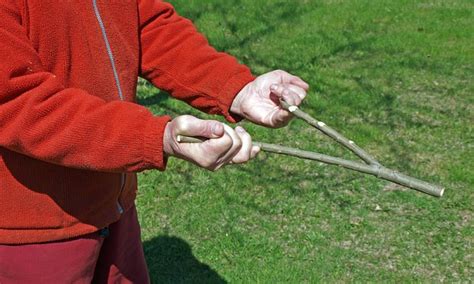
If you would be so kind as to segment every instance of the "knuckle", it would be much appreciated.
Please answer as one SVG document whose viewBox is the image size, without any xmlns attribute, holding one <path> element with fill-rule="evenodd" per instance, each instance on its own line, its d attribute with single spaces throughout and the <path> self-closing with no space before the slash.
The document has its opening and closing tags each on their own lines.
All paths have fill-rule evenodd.
<svg viewBox="0 0 474 284">
<path fill-rule="evenodd" d="M 235 139 L 235 140 L 233 145 L 236 150 L 237 151 L 241 149 L 243 144 L 242 140 L 239 138 Z"/>
<path fill-rule="evenodd" d="M 296 86 L 293 86 L 292 91 L 293 89 L 293 92 L 297 94 L 300 98 L 304 98 L 306 95 L 306 91 L 300 87 Z"/>
<path fill-rule="evenodd" d="M 196 118 L 190 115 L 181 115 L 175 119 L 176 121 L 176 130 L 180 132 L 188 132 L 196 122 Z"/>
<path fill-rule="evenodd" d="M 242 141 L 238 141 L 238 143 L 236 140 L 232 146 L 232 148 L 228 150 L 235 154 L 238 153 L 239 153 L 240 149 L 242 149 Z"/>
<path fill-rule="evenodd" d="M 298 96 L 296 96 L 295 99 L 295 103 L 298 105 L 300 105 L 302 101 L 302 99 Z"/>
<path fill-rule="evenodd" d="M 213 132 L 212 130 L 214 125 L 215 124 L 211 121 L 206 121 L 206 122 L 204 129 L 203 127 L 202 134 L 209 134 Z"/>
<path fill-rule="evenodd" d="M 248 132 L 244 132 L 242 135 L 242 140 L 246 141 L 251 142 L 252 139 L 250 134 Z"/>
<path fill-rule="evenodd" d="M 175 129 L 179 132 L 186 132 L 188 128 L 189 127 L 187 122 L 185 121 L 187 120 L 181 119 L 179 120 L 178 120 L 175 126 Z"/>
<path fill-rule="evenodd" d="M 231 137 L 227 135 L 225 135 L 221 138 L 222 140 L 222 144 L 225 149 L 225 150 L 229 150 L 233 145 L 233 141 Z"/>
</svg>

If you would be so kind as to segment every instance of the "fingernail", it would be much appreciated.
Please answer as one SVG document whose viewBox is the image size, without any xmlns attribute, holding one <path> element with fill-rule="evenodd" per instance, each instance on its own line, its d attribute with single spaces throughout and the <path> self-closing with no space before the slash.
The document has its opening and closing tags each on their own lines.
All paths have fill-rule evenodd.
<svg viewBox="0 0 474 284">
<path fill-rule="evenodd" d="M 222 132 L 222 128 L 220 124 L 218 123 L 214 123 L 212 126 L 211 130 L 213 134 L 218 135 L 220 135 Z"/>
<path fill-rule="evenodd" d="M 236 131 L 240 133 L 244 133 L 245 131 L 242 127 L 238 126 L 237 128 L 236 126 Z"/>
</svg>

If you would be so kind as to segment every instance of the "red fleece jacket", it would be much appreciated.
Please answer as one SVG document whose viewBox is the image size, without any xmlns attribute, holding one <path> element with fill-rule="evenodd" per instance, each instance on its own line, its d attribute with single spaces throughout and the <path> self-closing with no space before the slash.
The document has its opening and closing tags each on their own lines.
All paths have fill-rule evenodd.
<svg viewBox="0 0 474 284">
<path fill-rule="evenodd" d="M 216 52 L 195 29 L 191 22 L 177 15 L 170 4 L 157 0 L 117 1 L 96 0 L 86 1 L 5 0 L 0 2 L 0 244 L 36 243 L 65 239 L 92 232 L 119 219 L 121 211 L 130 208 L 134 201 L 136 189 L 136 172 L 148 169 L 165 169 L 162 140 L 164 128 L 170 117 L 156 117 L 145 108 L 134 103 L 135 99 L 137 76 L 142 76 L 159 88 L 168 91 L 174 96 L 208 113 L 221 114 L 233 121 L 229 109 L 233 98 L 244 85 L 253 79 L 248 68 L 239 64 L 232 56 Z"/>
</svg>

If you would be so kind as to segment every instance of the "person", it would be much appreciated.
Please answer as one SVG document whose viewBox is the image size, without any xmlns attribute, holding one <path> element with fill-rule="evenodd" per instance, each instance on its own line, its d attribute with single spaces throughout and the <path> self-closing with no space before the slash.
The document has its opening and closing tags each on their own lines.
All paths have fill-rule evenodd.
<svg viewBox="0 0 474 284">
<path fill-rule="evenodd" d="M 191 21 L 178 15 L 169 3 L 156 0 L 116 1 L 78 1 L 4 0 L 0 5 L 0 283 L 85 283 L 92 282 L 149 283 L 134 202 L 137 189 L 136 173 L 149 169 L 165 170 L 168 157 L 185 159 L 209 170 L 215 170 L 229 163 L 243 163 L 255 156 L 260 150 L 252 145 L 250 135 L 241 127 L 233 129 L 217 121 L 200 119 L 186 115 L 172 119 L 167 116 L 155 116 L 146 108 L 134 103 L 138 76 L 143 77 L 157 87 L 207 113 L 223 115 L 230 123 L 243 119 L 269 127 L 283 127 L 292 116 L 279 106 L 279 98 L 298 106 L 306 95 L 308 84 L 298 77 L 281 70 L 273 71 L 255 78 L 247 67 L 228 54 L 217 52 L 195 28 Z M 197 136 L 207 138 L 203 143 L 177 143 L 177 135 Z"/>
</svg>

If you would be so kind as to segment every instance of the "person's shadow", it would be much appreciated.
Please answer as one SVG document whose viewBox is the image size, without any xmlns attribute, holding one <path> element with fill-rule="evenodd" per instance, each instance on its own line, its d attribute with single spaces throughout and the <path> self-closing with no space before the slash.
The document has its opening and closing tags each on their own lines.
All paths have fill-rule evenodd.
<svg viewBox="0 0 474 284">
<path fill-rule="evenodd" d="M 228 283 L 221 276 L 208 265 L 201 262 L 193 256 L 190 245 L 180 238 L 169 236 L 159 236 L 143 243 L 144 250 L 152 283 Z"/>
</svg>

